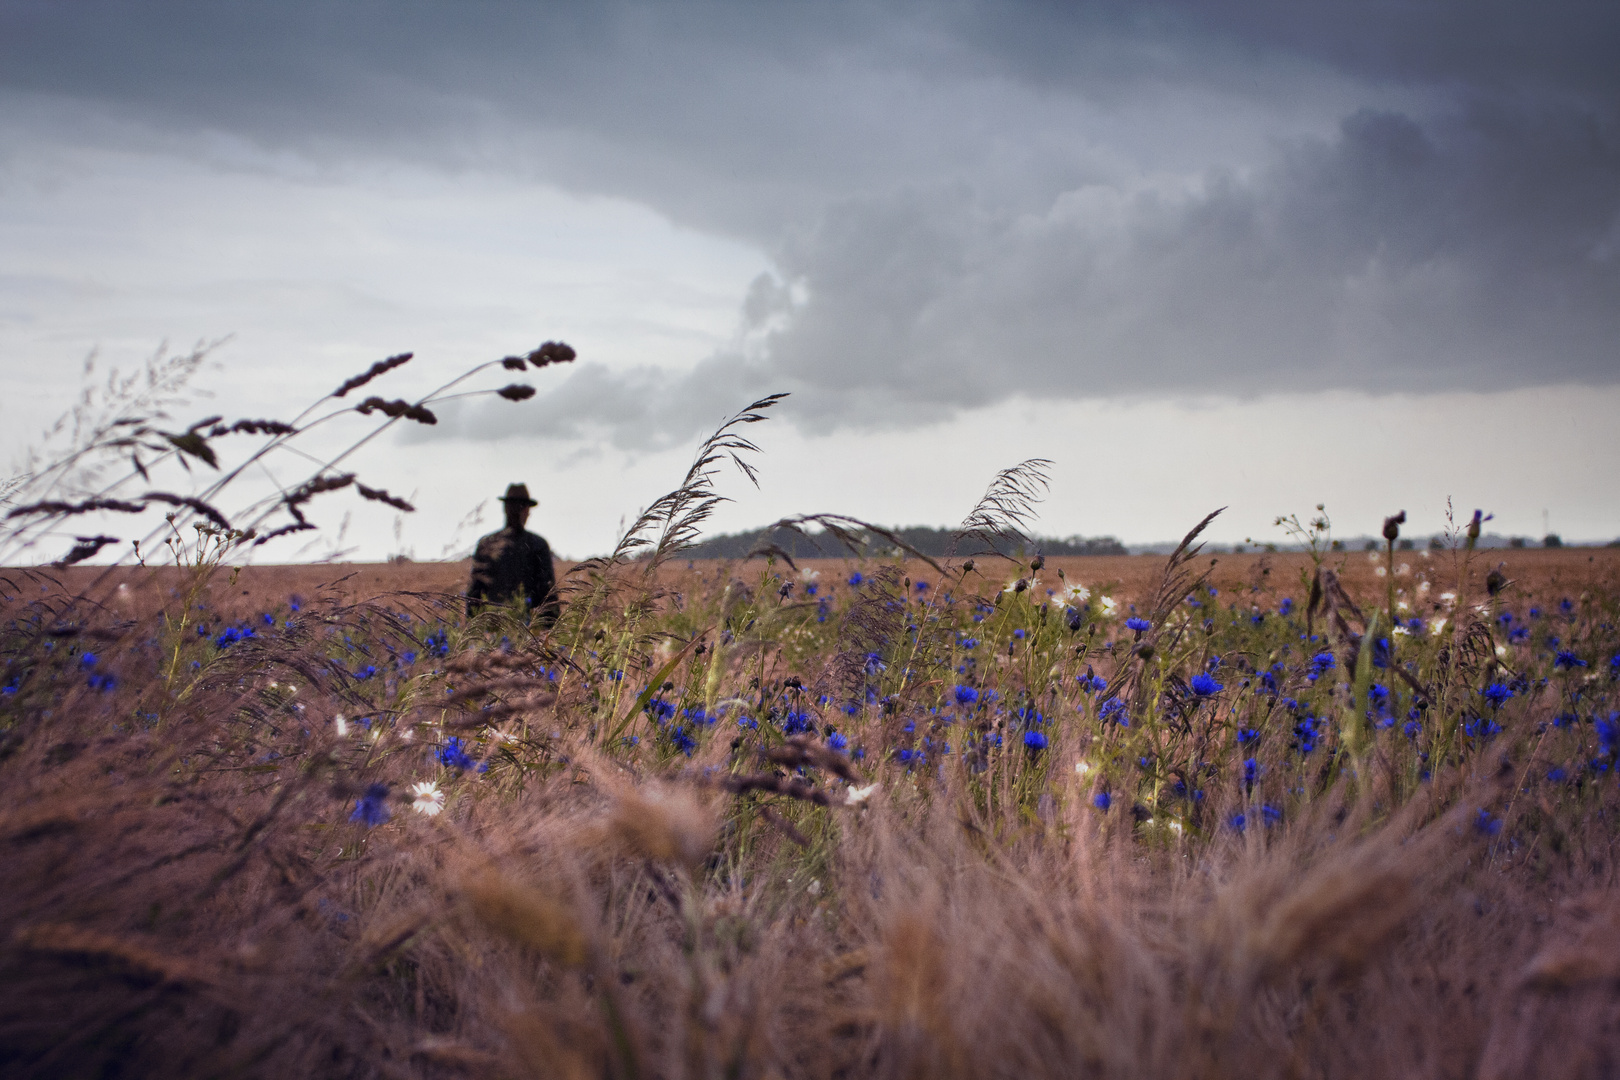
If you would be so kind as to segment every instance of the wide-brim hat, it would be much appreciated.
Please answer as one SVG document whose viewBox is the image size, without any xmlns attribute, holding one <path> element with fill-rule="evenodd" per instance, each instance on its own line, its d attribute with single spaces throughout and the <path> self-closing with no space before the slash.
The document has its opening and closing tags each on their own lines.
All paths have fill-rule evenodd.
<svg viewBox="0 0 1620 1080">
<path fill-rule="evenodd" d="M 538 505 L 537 501 L 530 497 L 526 484 L 520 483 L 512 483 L 508 488 L 505 494 L 500 501 L 507 503 L 515 503 L 531 507 Z"/>
</svg>

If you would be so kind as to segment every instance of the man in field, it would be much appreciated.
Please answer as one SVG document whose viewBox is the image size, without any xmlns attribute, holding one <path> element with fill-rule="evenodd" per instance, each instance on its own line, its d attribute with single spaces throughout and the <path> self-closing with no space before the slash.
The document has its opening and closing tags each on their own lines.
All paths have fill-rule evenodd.
<svg viewBox="0 0 1620 1080">
<path fill-rule="evenodd" d="M 510 484 L 502 500 L 505 509 L 506 527 L 479 540 L 474 557 L 468 599 L 468 615 L 472 615 L 482 604 L 501 604 L 521 595 L 530 610 L 537 610 L 542 621 L 548 623 L 556 617 L 555 574 L 550 550 L 546 540 L 524 528 L 532 507 L 539 505 L 530 496 L 525 483 Z"/>
</svg>

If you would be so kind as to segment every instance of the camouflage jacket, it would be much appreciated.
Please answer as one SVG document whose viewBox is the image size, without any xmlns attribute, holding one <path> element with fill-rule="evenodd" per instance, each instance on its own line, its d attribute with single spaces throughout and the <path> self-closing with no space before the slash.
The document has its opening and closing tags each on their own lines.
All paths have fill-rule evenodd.
<svg viewBox="0 0 1620 1080">
<path fill-rule="evenodd" d="M 554 567 L 549 546 L 543 538 L 531 532 L 507 528 L 479 539 L 473 560 L 468 600 L 469 615 L 480 603 L 501 604 L 521 595 L 530 608 L 541 608 L 543 614 L 554 616 L 556 604 Z"/>
</svg>

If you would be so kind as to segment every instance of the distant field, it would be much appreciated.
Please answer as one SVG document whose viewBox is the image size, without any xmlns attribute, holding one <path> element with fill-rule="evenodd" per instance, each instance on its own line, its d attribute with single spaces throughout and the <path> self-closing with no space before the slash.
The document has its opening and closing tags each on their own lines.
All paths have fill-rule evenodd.
<svg viewBox="0 0 1620 1080">
<path fill-rule="evenodd" d="M 215 577 L 202 594 L 210 609 L 228 618 L 244 618 L 287 605 L 294 596 L 306 601 L 324 597 L 344 603 L 375 600 L 417 605 L 465 592 L 470 561 L 375 563 L 253 566 Z M 1612 589 L 1620 579 L 1620 548 L 1502 549 L 1475 554 L 1464 589 L 1481 590 L 1485 575 L 1496 567 L 1527 591 L 1543 596 L 1562 590 L 1574 595 L 1587 588 Z M 33 581 L 28 588 L 5 593 L 34 599 L 55 593 L 83 594 L 131 618 L 157 609 L 180 577 L 171 569 L 80 567 L 63 570 L 2 571 L 14 582 L 25 572 Z M 1058 588 L 1065 579 L 1110 594 L 1122 604 L 1134 603 L 1158 585 L 1166 561 L 1163 555 L 1051 557 L 1039 575 L 1042 590 Z M 1258 596 L 1305 598 L 1299 576 L 1309 571 L 1310 559 L 1304 554 L 1227 554 L 1202 557 L 1200 568 L 1214 563 L 1211 583 L 1224 594 L 1258 589 Z M 1449 552 L 1397 552 L 1396 588 L 1415 590 L 1418 581 L 1429 580 L 1433 596 L 1458 589 L 1461 563 Z M 674 560 L 660 569 L 660 582 L 672 588 L 709 581 L 724 573 L 747 580 L 765 570 L 765 561 Z M 1334 553 L 1325 564 L 1338 570 L 1348 590 L 1360 599 L 1382 600 L 1386 582 L 1376 572 L 1385 562 L 1380 552 L 1375 562 L 1364 552 Z M 1018 578 L 1016 564 L 998 557 L 978 557 L 963 586 L 969 593 L 988 594 Z M 883 560 L 817 559 L 796 562 L 835 588 L 856 568 Z M 920 559 L 901 562 L 905 575 L 934 584 L 940 575 Z M 773 572 L 790 578 L 794 571 L 779 561 Z M 575 564 L 558 562 L 560 580 Z M 633 564 L 621 573 L 639 573 Z M 408 594 L 425 594 L 413 602 Z"/>
</svg>

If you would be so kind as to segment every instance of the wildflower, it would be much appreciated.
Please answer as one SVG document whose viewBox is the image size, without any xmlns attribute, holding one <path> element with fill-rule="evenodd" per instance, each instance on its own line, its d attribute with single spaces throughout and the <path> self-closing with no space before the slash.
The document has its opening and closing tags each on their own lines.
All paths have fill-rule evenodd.
<svg viewBox="0 0 1620 1080">
<path fill-rule="evenodd" d="M 1100 692 L 1106 689 L 1108 684 L 1106 680 L 1089 672 L 1085 675 L 1077 676 L 1082 692 Z"/>
<path fill-rule="evenodd" d="M 1329 651 L 1323 651 L 1312 656 L 1310 660 L 1310 669 L 1307 675 L 1307 679 L 1314 682 L 1322 675 L 1336 667 L 1336 659 L 1333 653 Z"/>
<path fill-rule="evenodd" d="M 1242 813 L 1236 813 L 1229 818 L 1228 823 L 1232 829 L 1242 834 L 1245 830 L 1247 822 L 1246 815 Z"/>
<path fill-rule="evenodd" d="M 88 668 L 94 667 L 98 662 L 98 657 L 92 652 L 85 652 L 81 658 L 81 666 Z"/>
<path fill-rule="evenodd" d="M 1117 610 L 1117 603 L 1112 597 L 1104 596 L 1098 601 L 1103 617 L 1113 617 Z"/>
<path fill-rule="evenodd" d="M 1282 616 L 1286 616 L 1291 613 L 1293 606 L 1293 600 L 1288 597 L 1284 597 L 1279 604 L 1278 613 Z"/>
<path fill-rule="evenodd" d="M 1500 833 L 1502 826 L 1501 820 L 1493 815 L 1485 808 L 1481 808 L 1478 812 L 1474 824 L 1477 831 L 1488 836 L 1494 836 Z"/>
<path fill-rule="evenodd" d="M 1026 631 L 1022 628 L 1017 628 L 1014 632 L 1013 637 L 1016 639 L 1023 639 L 1026 635 Z"/>
<path fill-rule="evenodd" d="M 463 770 L 473 767 L 475 763 L 466 752 L 466 745 L 460 737 L 452 736 L 436 752 L 435 756 L 440 763 L 447 767 Z"/>
<path fill-rule="evenodd" d="M 1111 793 L 1104 791 L 1100 791 L 1093 796 L 1092 802 L 1095 807 L 1102 811 L 1107 811 L 1110 807 L 1112 803 Z"/>
<path fill-rule="evenodd" d="M 848 740 L 846 736 L 838 732 L 832 732 L 827 736 L 826 745 L 831 749 L 835 751 L 842 752 L 846 751 L 848 744 Z"/>
<path fill-rule="evenodd" d="M 957 705 L 971 705 L 977 703 L 979 699 L 979 693 L 976 688 L 966 685 L 956 685 L 954 693 Z"/>
<path fill-rule="evenodd" d="M 1237 743 L 1241 746 L 1247 745 L 1258 740 L 1259 736 L 1259 732 L 1255 729 L 1251 728 L 1240 728 L 1236 735 Z"/>
<path fill-rule="evenodd" d="M 1514 696 L 1514 691 L 1511 686 L 1501 683 L 1492 683 L 1480 692 L 1493 706 L 1498 708 L 1509 699 Z"/>
<path fill-rule="evenodd" d="M 1263 823 L 1268 827 L 1281 821 L 1283 815 L 1281 809 L 1268 804 L 1263 804 L 1261 810 Z"/>
<path fill-rule="evenodd" d="M 369 827 L 375 827 L 389 820 L 392 815 L 385 804 L 390 791 L 386 784 L 376 783 L 370 785 L 358 801 L 349 820 L 362 823 Z"/>
<path fill-rule="evenodd" d="M 859 571 L 853 572 L 848 580 L 848 584 L 852 587 L 857 587 L 861 585 L 865 579 Z"/>
<path fill-rule="evenodd" d="M 429 780 L 414 784 L 411 789 L 412 809 L 426 816 L 435 816 L 442 811 L 445 797 L 434 781 Z"/>
<path fill-rule="evenodd" d="M 1208 673 L 1201 672 L 1190 679 L 1189 686 L 1193 693 L 1200 698 L 1207 697 L 1219 692 L 1223 689 L 1223 685 Z"/>
<path fill-rule="evenodd" d="M 922 593 L 928 591 L 930 587 L 930 583 L 923 580 L 915 581 L 914 587 L 917 592 Z"/>
<path fill-rule="evenodd" d="M 874 783 L 863 787 L 851 787 L 846 795 L 845 804 L 849 806 L 856 806 L 865 803 L 878 788 L 878 784 Z"/>
<path fill-rule="evenodd" d="M 1125 727 L 1129 727 L 1129 720 L 1126 710 L 1125 703 L 1116 697 L 1111 697 L 1102 703 L 1099 710 L 1099 719 L 1106 721 L 1112 718 Z"/>
<path fill-rule="evenodd" d="M 1557 783 L 1564 781 L 1567 777 L 1567 772 L 1562 766 L 1556 766 L 1547 773 L 1547 781 Z"/>
<path fill-rule="evenodd" d="M 1089 588 L 1077 583 L 1069 583 L 1064 592 L 1064 598 L 1067 603 L 1076 605 L 1084 603 L 1091 595 Z"/>
<path fill-rule="evenodd" d="M 1261 768 L 1256 758 L 1250 757 L 1243 762 L 1244 774 L 1244 782 L 1246 786 L 1251 787 L 1256 782 L 1261 770 Z"/>
<path fill-rule="evenodd" d="M 1153 624 L 1148 620 L 1134 616 L 1126 620 L 1125 626 L 1129 629 L 1139 633 L 1151 630 Z"/>
<path fill-rule="evenodd" d="M 684 726 L 677 726 L 670 731 L 670 738 L 673 746 L 687 756 L 691 756 L 697 746 L 695 739 L 685 730 Z"/>
<path fill-rule="evenodd" d="M 1024 745 L 1032 751 L 1044 750 L 1048 745 L 1047 735 L 1039 731 L 1031 730 L 1025 732 L 1023 739 Z"/>
<path fill-rule="evenodd" d="M 976 638 L 964 637 L 958 643 L 959 647 L 966 651 L 971 651 L 976 648 L 979 643 Z"/>
<path fill-rule="evenodd" d="M 1574 653 L 1568 650 L 1559 650 L 1555 657 L 1553 665 L 1555 669 L 1566 670 L 1578 667 L 1583 668 L 1588 666 L 1587 662 L 1578 658 Z"/>
</svg>

